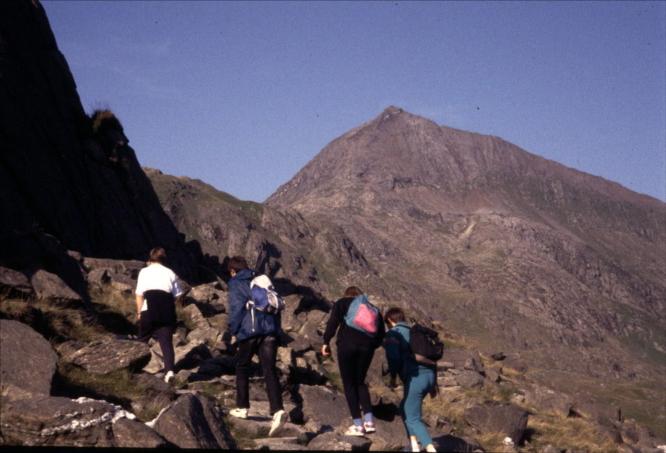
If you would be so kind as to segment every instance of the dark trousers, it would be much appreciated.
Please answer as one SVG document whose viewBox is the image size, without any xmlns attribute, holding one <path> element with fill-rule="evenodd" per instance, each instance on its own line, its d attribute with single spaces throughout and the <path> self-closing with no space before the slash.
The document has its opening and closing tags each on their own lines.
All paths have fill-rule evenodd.
<svg viewBox="0 0 666 453">
<path fill-rule="evenodd" d="M 278 343 L 277 338 L 273 335 L 253 337 L 239 342 L 236 357 L 236 387 L 237 391 L 236 398 L 237 407 L 242 408 L 249 408 L 249 381 L 252 357 L 256 354 L 258 355 L 264 378 L 269 401 L 271 414 L 283 409 L 282 393 L 275 366 Z"/>
<path fill-rule="evenodd" d="M 374 348 L 360 348 L 352 346 L 346 346 L 338 344 L 338 361 L 345 394 L 352 418 L 356 419 L 361 418 L 361 411 L 366 414 L 372 412 L 371 402 L 368 388 L 365 382 L 366 376 L 374 354 Z"/>
<path fill-rule="evenodd" d="M 144 318 L 142 316 L 140 323 L 139 336 L 139 340 L 146 342 L 152 337 L 156 339 L 160 347 L 162 353 L 164 364 L 164 372 L 173 371 L 174 369 L 175 354 L 172 339 L 175 328 L 172 326 L 162 326 L 151 330 L 151 327 L 148 322 L 143 322 Z"/>
</svg>

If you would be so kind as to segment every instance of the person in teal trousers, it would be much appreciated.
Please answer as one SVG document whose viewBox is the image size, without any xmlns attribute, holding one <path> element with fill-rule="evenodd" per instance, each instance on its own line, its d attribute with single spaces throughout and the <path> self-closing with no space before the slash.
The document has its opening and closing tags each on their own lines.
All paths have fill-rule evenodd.
<svg viewBox="0 0 666 453">
<path fill-rule="evenodd" d="M 409 343 L 410 337 L 410 327 L 405 321 L 405 315 L 402 309 L 395 307 L 388 310 L 385 315 L 386 326 L 390 328 L 386 335 L 384 343 L 391 379 L 391 385 L 395 386 L 396 374 L 400 377 L 403 383 L 404 395 L 400 408 L 406 430 L 409 437 L 412 452 L 420 452 L 419 442 L 429 452 L 436 452 L 432 439 L 422 419 L 422 403 L 426 395 L 436 393 L 436 364 L 423 364 L 417 363 L 410 349 Z"/>
</svg>

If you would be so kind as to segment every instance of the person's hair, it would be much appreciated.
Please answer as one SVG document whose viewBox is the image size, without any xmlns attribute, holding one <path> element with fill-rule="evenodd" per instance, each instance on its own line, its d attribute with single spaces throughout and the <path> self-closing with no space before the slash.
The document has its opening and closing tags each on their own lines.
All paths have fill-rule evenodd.
<svg viewBox="0 0 666 453">
<path fill-rule="evenodd" d="M 227 267 L 227 268 L 230 273 L 232 270 L 237 273 L 242 270 L 247 269 L 249 267 L 244 257 L 240 256 L 235 256 L 230 258 Z"/>
<path fill-rule="evenodd" d="M 346 289 L 344 293 L 343 297 L 356 297 L 362 295 L 363 293 L 361 289 L 355 286 L 351 286 Z"/>
<path fill-rule="evenodd" d="M 395 324 L 399 322 L 404 322 L 406 319 L 404 311 L 398 307 L 391 307 L 386 313 L 384 317 L 386 324 L 390 321 Z"/>
<path fill-rule="evenodd" d="M 149 256 L 149 260 L 150 262 L 154 262 L 162 264 L 165 264 L 166 262 L 167 257 L 165 249 L 161 247 L 155 247 L 150 251 Z"/>
</svg>

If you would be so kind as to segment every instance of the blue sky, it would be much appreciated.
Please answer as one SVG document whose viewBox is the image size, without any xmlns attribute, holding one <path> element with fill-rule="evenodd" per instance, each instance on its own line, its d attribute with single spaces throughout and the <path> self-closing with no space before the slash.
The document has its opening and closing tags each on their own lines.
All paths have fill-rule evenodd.
<svg viewBox="0 0 666 453">
<path fill-rule="evenodd" d="M 633 190 L 666 200 L 666 2 L 657 2 L 269 2 L 88 2 L 44 1 L 44 5 L 57 40 L 71 67 L 85 110 L 108 106 L 117 113 L 142 164 L 173 174 L 198 178 L 242 199 L 263 201 L 336 137 L 379 114 L 387 105 L 395 105 L 448 126 L 502 137 L 531 152 L 617 182 Z"/>
</svg>

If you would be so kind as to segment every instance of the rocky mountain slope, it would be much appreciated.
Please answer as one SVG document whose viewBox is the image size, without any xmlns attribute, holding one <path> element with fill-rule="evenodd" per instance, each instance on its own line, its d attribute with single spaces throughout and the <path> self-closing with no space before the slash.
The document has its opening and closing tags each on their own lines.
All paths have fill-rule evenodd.
<svg viewBox="0 0 666 453">
<path fill-rule="evenodd" d="M 42 267 L 67 277 L 71 286 L 83 292 L 83 283 L 74 281 L 76 270 L 64 250 L 76 250 L 88 256 L 101 256 L 126 259 L 144 257 L 153 245 L 160 244 L 168 249 L 175 265 L 183 276 L 194 279 L 194 261 L 176 229 L 163 211 L 149 181 L 143 172 L 119 122 L 109 113 L 90 118 L 83 111 L 74 80 L 64 57 L 59 50 L 40 2 L 21 1 L 0 3 L 0 163 L 0 263 L 32 272 Z"/>
<path fill-rule="evenodd" d="M 306 297 L 290 295 L 283 315 L 284 346 L 279 349 L 277 366 L 289 421 L 274 437 L 266 437 L 271 423 L 259 365 L 255 364 L 250 386 L 251 408 L 248 420 L 231 418 L 227 411 L 235 405 L 234 347 L 226 330 L 228 294 L 219 283 L 195 286 L 177 309 L 178 325 L 174 341 L 177 375 L 172 383 L 164 384 L 160 351 L 156 344 L 133 341 L 134 304 L 132 292 L 140 262 L 82 257 L 79 262 L 92 299 L 95 318 L 83 323 L 80 300 L 65 295 L 67 287 L 38 295 L 24 274 L 0 267 L 0 364 L 0 445 L 87 447 L 306 450 L 363 450 L 400 451 L 406 442 L 398 407 L 403 389 L 387 387 L 383 352 L 376 353 L 368 377 L 378 432 L 360 439 L 341 435 L 350 422 L 335 361 L 321 357 L 317 352 L 329 307 L 305 304 Z M 524 366 L 506 353 L 482 354 L 465 344 L 463 338 L 442 331 L 447 357 L 438 364 L 440 394 L 425 401 L 425 417 L 439 451 L 460 452 L 638 452 L 660 453 L 658 440 L 643 426 L 586 398 L 575 398 L 539 384 L 526 375 Z M 421 320 L 439 331 L 442 326 L 426 317 Z M 390 302 L 374 296 L 374 302 L 384 309 Z"/>
<path fill-rule="evenodd" d="M 261 255 L 266 258 L 264 263 L 267 271 L 274 277 L 283 295 L 294 292 L 310 294 L 314 297 L 332 299 L 360 275 L 368 275 L 374 272 L 349 238 L 335 225 L 308 223 L 297 211 L 279 210 L 257 203 L 239 200 L 200 181 L 184 177 L 174 177 L 153 169 L 145 169 L 165 211 L 179 230 L 184 233 L 188 241 L 196 241 L 207 254 L 216 256 L 221 263 L 229 256 L 242 255 L 252 260 Z"/>
<path fill-rule="evenodd" d="M 527 152 L 499 138 L 450 129 L 391 106 L 373 120 L 335 139 L 294 177 L 267 200 L 267 207 L 294 210 L 312 224 L 331 224 L 341 227 L 377 274 L 362 283 L 375 291 L 425 309 L 452 331 L 470 337 L 481 348 L 500 347 L 517 351 L 534 365 L 534 372 L 554 385 L 588 391 L 639 412 L 655 426 L 666 425 L 663 405 L 649 403 L 663 401 L 664 375 L 666 364 L 666 285 L 662 276 L 666 263 L 666 204 L 630 191 L 614 183 L 563 166 Z M 627 395 L 627 387 L 641 389 L 641 397 Z"/>
</svg>

